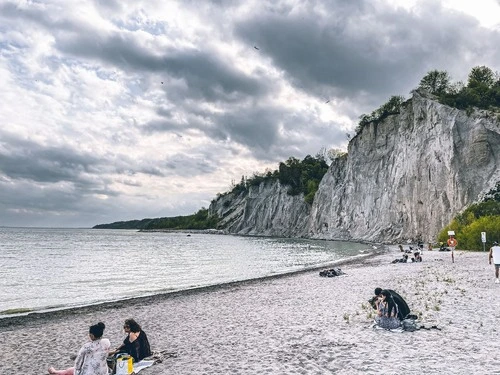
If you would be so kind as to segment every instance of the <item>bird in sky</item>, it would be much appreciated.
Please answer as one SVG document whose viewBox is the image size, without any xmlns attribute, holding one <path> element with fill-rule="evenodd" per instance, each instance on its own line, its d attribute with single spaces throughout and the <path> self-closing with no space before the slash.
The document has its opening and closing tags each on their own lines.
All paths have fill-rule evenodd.
<svg viewBox="0 0 500 375">
<path fill-rule="evenodd" d="M 254 46 L 254 49 L 258 50 L 260 49 L 256 46 Z"/>
</svg>

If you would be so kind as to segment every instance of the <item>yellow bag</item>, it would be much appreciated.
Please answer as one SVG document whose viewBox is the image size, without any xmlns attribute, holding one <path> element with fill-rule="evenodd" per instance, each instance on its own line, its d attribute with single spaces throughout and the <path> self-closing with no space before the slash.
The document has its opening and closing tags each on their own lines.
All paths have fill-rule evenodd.
<svg viewBox="0 0 500 375">
<path fill-rule="evenodd" d="M 133 360 L 131 356 L 125 355 L 127 356 L 122 356 L 117 359 L 116 364 L 116 375 L 128 375 L 133 373 Z"/>
</svg>

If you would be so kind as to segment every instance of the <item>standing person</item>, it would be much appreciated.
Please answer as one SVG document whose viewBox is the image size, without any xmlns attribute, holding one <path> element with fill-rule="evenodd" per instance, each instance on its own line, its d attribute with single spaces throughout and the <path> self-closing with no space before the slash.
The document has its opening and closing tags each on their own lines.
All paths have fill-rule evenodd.
<svg viewBox="0 0 500 375">
<path fill-rule="evenodd" d="M 493 246 L 490 248 L 489 255 L 489 264 L 492 265 L 492 258 L 495 266 L 495 274 L 496 280 L 495 278 L 495 283 L 500 283 L 499 277 L 500 261 L 500 247 L 497 242 L 493 242 Z"/>
<path fill-rule="evenodd" d="M 388 290 L 382 290 L 380 294 L 380 298 L 378 302 L 377 309 L 377 316 L 375 320 L 378 326 L 385 329 L 395 329 L 401 327 L 401 322 L 398 316 L 398 307 L 396 303 L 395 303 L 391 294 Z"/>
<path fill-rule="evenodd" d="M 124 323 L 123 329 L 127 335 L 125 339 L 121 345 L 116 349 L 114 351 L 110 351 L 109 355 L 113 355 L 119 353 L 127 353 L 132 357 L 134 362 L 138 362 L 147 357 L 152 355 L 149 342 L 146 333 L 142 329 L 140 325 L 133 319 L 127 319 Z"/>
<path fill-rule="evenodd" d="M 48 374 L 67 375 L 108 375 L 108 368 L 106 359 L 110 348 L 110 341 L 107 339 L 102 339 L 102 337 L 105 327 L 104 323 L 100 322 L 89 327 L 89 335 L 90 341 L 83 345 L 79 351 L 75 360 L 75 366 L 64 370 L 56 370 L 53 366 L 48 369 Z"/>
<path fill-rule="evenodd" d="M 455 248 L 458 244 L 458 242 L 453 236 L 449 236 L 451 237 L 447 240 L 447 244 L 451 249 L 451 253 L 452 263 L 454 263 L 454 252 Z"/>
</svg>

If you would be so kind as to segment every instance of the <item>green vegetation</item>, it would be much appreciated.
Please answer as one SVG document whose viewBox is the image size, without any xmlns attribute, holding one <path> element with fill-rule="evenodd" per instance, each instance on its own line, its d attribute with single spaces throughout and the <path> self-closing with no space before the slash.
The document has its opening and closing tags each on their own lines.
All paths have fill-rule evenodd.
<svg viewBox="0 0 500 375">
<path fill-rule="evenodd" d="M 151 219 L 136 220 L 115 222 L 110 224 L 102 224 L 92 227 L 95 229 L 138 229 L 142 230 L 165 229 L 181 230 L 186 229 L 199 229 L 197 230 L 217 228 L 218 219 L 216 216 L 208 217 L 208 209 L 202 207 L 199 211 L 192 215 L 185 216 L 167 217 Z"/>
<path fill-rule="evenodd" d="M 455 237 L 459 240 L 459 249 L 470 250 L 482 250 L 483 246 L 481 240 L 481 232 L 486 232 L 489 245 L 494 241 L 500 241 L 500 182 L 498 182 L 495 188 L 490 191 L 482 202 L 470 206 L 462 213 L 456 216 L 449 225 L 444 228 L 439 234 L 438 241 L 446 242 L 448 236 L 447 234 L 448 230 L 455 230 Z"/>
<path fill-rule="evenodd" d="M 304 193 L 304 198 L 307 203 L 312 204 L 315 194 L 318 189 L 321 180 L 328 169 L 328 166 L 323 158 L 314 158 L 308 155 L 304 158 L 302 162 L 294 158 L 290 158 L 284 163 L 280 163 L 278 177 L 281 184 L 289 186 L 288 194 L 293 195 Z"/>
<path fill-rule="evenodd" d="M 364 126 L 372 122 L 376 124 L 378 123 L 390 115 L 399 114 L 402 106 L 406 99 L 402 96 L 392 96 L 387 103 L 384 104 L 369 115 L 364 114 L 359 117 L 360 120 L 355 130 L 356 134 L 360 133 Z"/>
<path fill-rule="evenodd" d="M 466 110 L 469 114 L 473 112 L 474 108 L 480 108 L 500 112 L 500 75 L 494 72 L 489 68 L 485 66 L 475 66 L 468 75 L 468 80 L 466 86 L 463 82 L 452 83 L 450 76 L 446 71 L 433 70 L 427 73 L 421 80 L 417 89 L 422 89 L 436 96 L 438 100 L 442 103 L 459 109 Z M 359 117 L 359 123 L 355 130 L 355 134 L 359 134 L 364 127 L 370 123 L 378 123 L 390 115 L 398 114 L 405 101 L 404 96 L 392 96 L 389 101 L 373 112 L 370 115 L 364 114 Z"/>
<path fill-rule="evenodd" d="M 328 165 L 323 156 L 318 155 L 315 157 L 308 155 L 301 161 L 291 156 L 286 162 L 280 162 L 278 170 L 272 171 L 268 171 L 263 174 L 255 174 L 250 178 L 242 177 L 240 183 L 234 185 L 231 191 L 225 194 L 231 194 L 238 195 L 244 192 L 246 193 L 251 186 L 257 186 L 262 182 L 279 180 L 281 184 L 289 187 L 287 191 L 289 195 L 297 195 L 303 192 L 306 203 L 312 204 L 315 194 L 318 189 L 320 181 L 328 169 Z M 337 157 L 341 157 L 345 155 L 339 153 Z"/>
<path fill-rule="evenodd" d="M 491 69 L 485 66 L 476 66 L 471 71 L 468 76 L 467 86 L 460 82 L 452 84 L 449 76 L 447 72 L 434 70 L 429 72 L 421 81 L 419 87 L 437 96 L 439 101 L 444 104 L 471 112 L 474 108 L 478 108 L 496 111 L 500 108 L 500 77 L 498 73 L 494 73 Z"/>
</svg>

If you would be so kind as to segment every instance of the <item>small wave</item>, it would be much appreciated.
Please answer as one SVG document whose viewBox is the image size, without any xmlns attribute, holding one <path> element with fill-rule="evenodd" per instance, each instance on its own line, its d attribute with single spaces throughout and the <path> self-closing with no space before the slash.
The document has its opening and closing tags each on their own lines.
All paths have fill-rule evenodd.
<svg viewBox="0 0 500 375">
<path fill-rule="evenodd" d="M 0 310 L 0 315 L 13 315 L 24 314 L 29 313 L 34 311 L 33 309 L 25 308 L 12 308 L 14 309 L 9 309 L 1 311 Z"/>
</svg>

